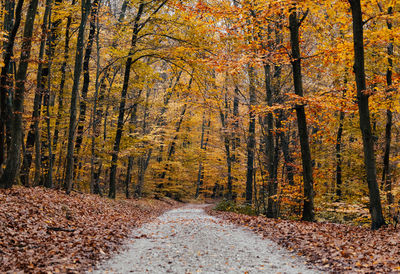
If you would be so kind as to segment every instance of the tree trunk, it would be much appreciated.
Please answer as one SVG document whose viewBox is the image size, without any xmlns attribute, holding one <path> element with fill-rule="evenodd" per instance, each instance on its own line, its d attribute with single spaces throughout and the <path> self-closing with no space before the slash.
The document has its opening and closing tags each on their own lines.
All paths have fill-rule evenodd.
<svg viewBox="0 0 400 274">
<path fill-rule="evenodd" d="M 21 20 L 21 16 L 24 0 L 18 0 L 15 12 L 15 20 L 12 26 L 5 24 L 7 28 L 12 30 L 9 33 L 7 41 L 5 42 L 3 60 L 4 65 L 1 71 L 0 82 L 0 143 L 0 158 L 1 166 L 5 159 L 6 153 L 5 144 L 8 143 L 7 132 L 6 125 L 11 123 L 12 120 L 11 117 L 12 110 L 10 106 L 10 100 L 11 96 L 9 88 L 12 84 L 12 82 L 8 75 L 12 72 L 12 59 L 15 41 L 16 36 L 20 25 Z M 12 24 L 12 14 L 8 14 L 4 19 L 11 19 L 9 23 Z M 13 7 L 10 7 L 8 11 L 13 13 Z"/>
<path fill-rule="evenodd" d="M 87 95 L 90 81 L 90 77 L 89 64 L 93 46 L 96 30 L 96 21 L 99 5 L 99 0 L 94 0 L 91 7 L 90 22 L 90 27 L 87 45 L 86 47 L 83 64 L 83 83 L 81 93 L 80 104 L 80 108 L 78 122 L 77 135 L 75 145 L 75 153 L 74 166 L 75 174 L 76 176 L 77 163 L 79 158 L 79 154 L 80 150 L 83 140 L 84 124 L 86 119 L 87 99 Z"/>
<path fill-rule="evenodd" d="M 389 106 L 386 112 L 387 119 L 385 130 L 385 147 L 383 161 L 382 184 L 384 184 L 387 197 L 387 201 L 389 205 L 394 202 L 394 198 L 392 192 L 392 183 L 390 169 L 390 158 L 391 138 L 393 114 Z M 390 93 L 392 91 L 392 87 L 393 61 L 392 57 L 394 52 L 393 49 L 393 37 L 390 37 L 390 42 L 387 48 L 388 58 L 388 66 L 386 74 L 387 90 L 389 99 L 392 100 Z M 388 30 L 392 30 L 392 23 L 389 18 L 387 21 L 387 26 Z M 393 8 L 389 6 L 388 10 L 388 14 L 391 15 L 393 14 Z"/>
<path fill-rule="evenodd" d="M 360 0 L 349 0 L 351 7 L 353 22 L 354 61 L 354 66 L 357 91 L 357 100 L 359 111 L 360 127 L 363 139 L 364 156 L 364 160 L 366 171 L 366 175 L 369 191 L 370 203 L 369 207 L 372 221 L 371 227 L 373 230 L 378 229 L 385 224 L 384 218 L 382 212 L 381 202 L 380 198 L 379 189 L 376 177 L 376 167 L 374 151 L 374 141 L 371 128 L 369 106 L 369 96 L 366 92 L 366 84 L 364 62 L 363 26 L 361 5 Z"/>
<path fill-rule="evenodd" d="M 342 160 L 341 147 L 342 143 L 343 125 L 345 114 L 343 110 L 340 111 L 339 123 L 339 127 L 337 135 L 335 150 L 336 150 L 336 192 L 337 200 L 340 200 L 342 197 Z"/>
<path fill-rule="evenodd" d="M 72 90 L 71 94 L 70 113 L 70 117 L 68 133 L 68 141 L 66 161 L 66 169 L 64 183 L 64 188 L 67 194 L 71 193 L 72 187 L 73 172 L 74 162 L 74 156 L 73 158 L 74 150 L 76 121 L 76 117 L 78 96 L 78 90 L 79 86 L 82 67 L 83 52 L 84 40 L 85 28 L 89 11 L 91 6 L 91 0 L 82 0 L 81 11 L 82 16 L 78 34 L 74 70 L 74 78 Z"/>
<path fill-rule="evenodd" d="M 304 202 L 302 219 L 306 221 L 314 221 L 314 205 L 313 176 L 311 154 L 309 145 L 309 141 L 305 111 L 305 108 L 303 104 L 297 104 L 295 108 L 296 110 L 298 129 L 300 141 L 302 159 L 304 190 Z M 293 8 L 291 12 L 289 19 L 290 39 L 292 51 L 292 60 L 294 87 L 296 95 L 302 97 L 303 95 L 300 48 L 299 43 L 299 29 L 302 20 L 298 20 L 296 8 Z"/>
<path fill-rule="evenodd" d="M 67 64 L 69 57 L 69 51 L 70 33 L 70 29 L 72 21 L 72 19 L 71 15 L 67 17 L 67 22 L 65 32 L 64 58 L 63 62 L 61 66 L 61 78 L 59 87 L 58 104 L 57 117 L 56 119 L 54 132 L 53 137 L 53 150 L 55 151 L 57 147 L 59 135 L 59 128 L 60 124 L 63 119 L 62 115 L 64 110 L 64 92 L 66 77 L 66 70 Z M 72 7 L 75 3 L 75 0 L 72 0 Z"/>
<path fill-rule="evenodd" d="M 277 188 L 277 182 L 275 179 L 275 146 L 274 142 L 273 121 L 273 113 L 270 111 L 268 111 L 267 115 L 264 119 L 264 126 L 266 126 L 265 133 L 265 151 L 266 161 L 268 168 L 268 190 L 267 217 L 272 218 L 277 218 L 277 204 L 276 200 Z M 270 66 L 265 63 L 264 68 L 265 83 L 266 93 L 266 98 L 267 104 L 270 108 L 273 105 L 271 75 Z"/>
<path fill-rule="evenodd" d="M 11 145 L 7 159 L 6 167 L 0 179 L 0 187 L 5 188 L 10 188 L 14 183 L 18 175 L 20 169 L 21 155 L 20 151 L 22 144 L 23 125 L 22 127 L 23 120 L 22 118 L 25 93 L 25 85 L 28 67 L 31 51 L 33 27 L 38 4 L 38 0 L 32 0 L 29 5 L 27 13 L 23 36 L 20 61 L 17 74 L 16 75 L 16 86 L 15 95 L 13 103 L 12 137 Z M 14 41 L 11 42 L 11 53 Z M 16 15 L 16 20 L 21 20 L 20 19 L 20 13 L 18 19 Z M 17 29 L 15 29 L 16 34 Z"/>
<path fill-rule="evenodd" d="M 92 122 L 91 147 L 91 174 L 90 189 L 90 193 L 94 194 L 95 190 L 95 184 L 98 184 L 98 179 L 97 181 L 95 177 L 96 171 L 96 167 L 98 164 L 98 159 L 96 153 L 96 138 L 99 136 L 98 125 L 102 115 L 98 115 L 99 90 L 103 89 L 103 86 L 106 74 L 105 73 L 103 77 L 100 81 L 100 48 L 99 35 L 100 29 L 99 20 L 99 16 L 96 16 L 95 22 L 96 34 L 96 71 L 95 88 L 95 92 L 93 96 Z M 97 9 L 99 10 L 100 8 L 101 1 L 99 1 Z"/>
<path fill-rule="evenodd" d="M 254 110 L 253 108 L 256 103 L 256 97 L 254 68 L 250 64 L 248 68 L 249 82 L 249 129 L 247 147 L 247 163 L 246 186 L 246 195 L 245 193 L 246 204 L 250 205 L 252 204 L 253 188 L 253 171 L 255 148 L 256 144 L 255 135 L 255 123 L 256 123 Z"/>
<path fill-rule="evenodd" d="M 14 25 L 17 25 L 16 30 L 18 29 L 20 22 L 21 16 L 21 12 L 23 1 L 19 1 L 19 10 L 17 7 L 16 15 L 19 19 L 17 18 L 14 24 L 14 18 L 15 1 L 11 0 L 6 0 L 4 6 L 5 13 L 4 18 L 4 31 L 7 32 L 9 38 L 3 42 L 3 48 L 4 52 L 3 59 L 4 63 L 5 63 L 1 73 L 0 100 L 0 170 L 2 170 L 2 166 L 6 156 L 5 153 L 6 149 L 5 148 L 7 138 L 6 133 L 7 135 L 6 123 L 10 124 L 10 116 L 11 110 L 9 100 L 12 94 L 11 88 L 13 84 L 13 82 L 8 74 L 12 72 L 12 68 L 15 64 L 11 58 L 13 54 L 13 45 L 9 49 L 10 41 L 14 41 L 16 33 L 13 33 Z"/>
<path fill-rule="evenodd" d="M 142 91 L 143 90 L 140 90 L 137 95 L 134 103 L 132 107 L 130 120 L 129 123 L 130 126 L 129 131 L 130 134 L 133 134 L 134 130 L 133 132 L 132 126 L 136 128 L 137 124 L 137 114 L 138 102 L 140 98 Z M 134 160 L 134 158 L 131 154 L 128 158 L 128 164 L 126 173 L 125 184 L 125 193 L 127 200 L 129 197 L 129 186 L 131 182 L 131 174 L 133 166 Z"/>
<path fill-rule="evenodd" d="M 141 197 L 144 183 L 145 173 L 147 169 L 151 156 L 153 150 L 151 147 L 145 154 L 140 156 L 138 159 L 138 180 L 135 189 L 135 196 L 137 197 Z M 147 125 L 147 118 L 149 114 L 148 115 L 149 99 L 151 90 L 149 87 L 146 92 L 146 96 L 143 114 L 142 132 L 144 136 L 145 135 L 148 134 Z"/>
<path fill-rule="evenodd" d="M 46 0 L 46 5 L 41 28 L 42 29 L 40 46 L 39 51 L 39 61 L 36 80 L 37 84 L 35 91 L 32 121 L 27 137 L 24 156 L 21 171 L 21 183 L 26 186 L 30 186 L 29 180 L 29 176 L 32 160 L 33 147 L 36 145 L 35 152 L 35 171 L 34 184 L 36 185 L 39 183 L 41 174 L 41 158 L 40 139 L 41 135 L 40 128 L 40 117 L 43 94 L 46 84 L 46 74 L 48 74 L 48 67 L 44 69 L 43 60 L 45 52 L 45 48 L 48 37 L 47 23 L 50 14 L 51 4 L 51 0 Z"/>
<path fill-rule="evenodd" d="M 121 99 L 119 109 L 119 114 L 117 126 L 117 130 L 112 153 L 112 157 L 110 173 L 109 191 L 108 198 L 115 198 L 116 194 L 116 175 L 117 169 L 118 155 L 120 148 L 120 143 L 122 136 L 124 121 L 126 98 L 130 76 L 130 72 L 132 64 L 132 58 L 133 57 L 129 56 L 126 62 L 123 85 L 121 93 Z M 134 22 L 134 26 L 131 43 L 130 54 L 128 55 L 132 55 L 136 45 L 138 34 L 140 30 L 139 26 L 139 22 L 143 13 L 145 3 L 141 2 L 138 9 Z"/>
<path fill-rule="evenodd" d="M 200 188 L 203 184 L 204 174 L 203 159 L 201 159 L 199 163 L 198 173 L 197 177 L 196 186 L 195 198 L 197 199 L 199 196 L 200 192 Z M 206 150 L 207 142 L 207 140 L 205 140 L 206 128 L 206 126 L 209 130 L 210 124 L 210 119 L 207 124 L 207 121 L 206 123 L 205 113 L 203 113 L 203 118 L 201 136 L 200 145 L 200 149 L 204 151 Z M 231 199 L 231 192 L 229 192 L 229 183 L 228 186 L 228 198 L 230 197 Z"/>
</svg>

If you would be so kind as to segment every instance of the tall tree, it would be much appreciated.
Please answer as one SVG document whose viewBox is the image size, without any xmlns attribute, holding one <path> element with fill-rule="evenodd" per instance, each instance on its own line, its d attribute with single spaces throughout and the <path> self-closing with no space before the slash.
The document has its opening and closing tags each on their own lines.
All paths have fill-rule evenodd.
<svg viewBox="0 0 400 274">
<path fill-rule="evenodd" d="M 256 104 L 257 97 L 256 99 L 255 75 L 255 69 L 250 64 L 248 68 L 249 86 L 249 125 L 247 147 L 247 161 L 246 184 L 246 195 L 245 193 L 246 200 L 246 204 L 252 204 L 253 188 L 254 166 L 254 161 L 256 142 L 255 130 L 256 122 L 256 117 L 254 107 Z"/>
<path fill-rule="evenodd" d="M 38 4 L 38 0 L 31 0 L 28 9 L 24 29 L 20 60 L 16 77 L 16 88 L 13 103 L 12 125 L 11 132 L 12 136 L 10 149 L 7 158 L 6 167 L 0 179 L 0 187 L 7 188 L 11 187 L 15 181 L 20 169 L 22 140 L 23 132 L 23 121 L 22 117 L 24 105 L 25 91 L 25 85 L 30 56 L 31 54 L 32 36 L 37 8 Z M 17 19 L 17 12 L 16 15 L 16 21 L 21 19 Z M 17 29 L 15 29 L 16 34 Z M 13 41 L 11 47 L 12 49 Z"/>
<path fill-rule="evenodd" d="M 382 184 L 386 185 L 385 186 L 385 191 L 387 191 L 387 200 L 390 205 L 395 201 L 392 192 L 392 181 L 390 169 L 390 156 L 392 133 L 393 115 L 390 105 L 387 109 L 386 114 L 385 140 L 385 147 L 383 159 Z M 393 90 L 392 83 L 393 85 L 393 65 L 394 43 L 394 39 L 391 33 L 389 43 L 387 47 L 388 60 L 388 65 L 386 73 L 386 80 L 388 96 L 391 101 L 392 99 L 390 94 Z M 386 20 L 388 30 L 391 31 L 393 26 L 392 17 Z M 393 7 L 389 5 L 387 12 L 388 16 L 393 16 Z M 383 7 L 381 3 L 377 3 L 381 12 L 384 12 Z"/>
<path fill-rule="evenodd" d="M 298 130 L 300 142 L 302 159 L 304 191 L 304 199 L 302 219 L 306 221 L 314 221 L 314 201 L 313 178 L 311 155 L 309 144 L 309 140 L 307 128 L 307 124 L 304 104 L 297 104 L 295 107 L 296 111 Z M 289 16 L 290 42 L 291 44 L 291 60 L 293 72 L 293 77 L 295 93 L 298 96 L 303 97 L 303 88 L 301 66 L 301 58 L 299 38 L 299 29 L 301 24 L 308 14 L 308 11 L 304 13 L 300 20 L 297 15 L 298 12 L 296 7 L 290 9 L 292 10 Z"/>
<path fill-rule="evenodd" d="M 366 172 L 366 177 L 368 185 L 370 202 L 369 207 L 371 218 L 371 229 L 378 229 L 386 223 L 383 216 L 378 184 L 376 176 L 376 167 L 374 151 L 374 140 L 371 127 L 369 105 L 369 95 L 366 87 L 366 83 L 364 51 L 364 39 L 363 28 L 364 24 L 362 18 L 362 10 L 360 0 L 349 0 L 352 15 L 353 27 L 354 59 L 354 68 L 357 91 L 357 101 L 359 112 L 359 123 L 363 141 L 364 157 L 364 161 Z"/>
<path fill-rule="evenodd" d="M 139 23 L 144 11 L 145 3 L 141 1 L 138 8 L 134 21 L 133 31 L 130 48 L 129 55 L 125 64 L 125 69 L 124 76 L 123 85 L 121 93 L 121 99 L 119 109 L 119 113 L 117 127 L 116 137 L 115 137 L 112 155 L 112 159 L 110 173 L 109 189 L 108 198 L 115 198 L 116 194 L 116 177 L 118 157 L 122 135 L 124 122 L 125 111 L 126 99 L 130 77 L 131 69 L 133 61 L 132 55 L 133 55 L 136 45 L 138 36 L 141 28 Z"/>
<path fill-rule="evenodd" d="M 71 94 L 70 113 L 70 117 L 68 133 L 68 141 L 66 161 L 66 168 L 64 182 L 64 188 L 68 194 L 72 191 L 72 183 L 74 160 L 73 156 L 74 152 L 75 136 L 77 119 L 77 111 L 78 91 L 82 69 L 83 52 L 85 29 L 88 16 L 91 6 L 91 0 L 82 0 L 81 7 L 81 20 L 78 33 L 76 50 L 74 70 L 73 85 Z"/>
</svg>

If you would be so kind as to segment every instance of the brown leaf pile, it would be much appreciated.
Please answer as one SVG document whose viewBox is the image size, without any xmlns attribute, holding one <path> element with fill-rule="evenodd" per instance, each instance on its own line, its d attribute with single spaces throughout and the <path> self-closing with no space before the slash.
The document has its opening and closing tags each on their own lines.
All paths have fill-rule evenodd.
<svg viewBox="0 0 400 274">
<path fill-rule="evenodd" d="M 327 223 L 314 223 L 294 221 L 270 219 L 263 217 L 248 216 L 230 212 L 220 212 L 209 210 L 209 213 L 239 225 L 245 226 L 267 238 L 274 241 L 299 255 L 305 256 L 309 263 L 316 265 L 325 271 L 340 273 L 345 272 L 379 273 L 400 272 L 400 228 L 395 231 L 392 225 L 374 232 L 366 228 L 347 225 Z"/>
<path fill-rule="evenodd" d="M 69 196 L 60 191 L 37 188 L 27 188 L 17 187 L 10 190 L 0 190 L 0 272 L 12 272 L 17 271 L 30 272 L 82 272 L 114 251 L 130 233 L 131 229 L 151 219 L 178 204 L 153 200 L 110 200 L 93 195 L 81 194 L 74 193 Z"/>
</svg>

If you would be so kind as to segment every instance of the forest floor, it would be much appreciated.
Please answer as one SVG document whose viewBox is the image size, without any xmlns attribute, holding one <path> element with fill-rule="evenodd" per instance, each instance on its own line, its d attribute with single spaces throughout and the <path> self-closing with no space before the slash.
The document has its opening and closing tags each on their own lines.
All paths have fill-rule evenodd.
<svg viewBox="0 0 400 274">
<path fill-rule="evenodd" d="M 211 216 L 205 213 L 204 209 L 205 205 L 187 205 L 184 207 L 172 210 L 165 213 L 154 221 L 146 224 L 140 228 L 133 231 L 132 236 L 125 242 L 125 250 L 99 266 L 93 273 L 235 273 L 317 273 L 317 270 L 306 264 L 305 260 L 281 247 L 272 241 L 263 238 L 249 230 Z"/>
<path fill-rule="evenodd" d="M 0 272 L 80 273 L 88 270 L 97 273 L 108 271 L 121 273 L 132 272 L 164 273 L 168 272 L 179 273 L 199 272 L 210 273 L 295 273 L 336 272 L 387 273 L 400 272 L 400 227 L 396 231 L 391 224 L 377 231 L 362 227 L 341 224 L 300 222 L 243 215 L 230 212 L 221 212 L 213 210 L 205 205 L 183 205 L 170 200 L 163 201 L 146 199 L 137 200 L 127 199 L 110 200 L 93 195 L 74 193 L 67 195 L 60 191 L 41 188 L 15 187 L 9 190 L 0 190 Z"/>
<path fill-rule="evenodd" d="M 215 211 L 209 208 L 208 213 L 221 219 L 232 223 L 238 225 L 247 227 L 261 236 L 271 240 L 283 247 L 305 257 L 308 263 L 315 265 L 326 272 L 339 273 L 400 273 L 400 228 L 394 229 L 392 224 L 382 228 L 377 231 L 373 231 L 368 228 L 350 225 L 327 223 L 315 223 L 273 219 L 257 216 L 250 216 L 229 212 Z"/>
<path fill-rule="evenodd" d="M 81 273 L 101 260 L 108 257 L 120 247 L 125 238 L 131 234 L 132 229 L 152 220 L 166 211 L 180 205 L 176 202 L 167 200 L 163 201 L 140 199 L 142 200 L 124 199 L 110 200 L 93 195 L 74 193 L 67 195 L 61 191 L 45 189 L 40 187 L 32 188 L 15 187 L 9 190 L 0 190 L 0 273 L 10 272 L 37 273 Z"/>
</svg>

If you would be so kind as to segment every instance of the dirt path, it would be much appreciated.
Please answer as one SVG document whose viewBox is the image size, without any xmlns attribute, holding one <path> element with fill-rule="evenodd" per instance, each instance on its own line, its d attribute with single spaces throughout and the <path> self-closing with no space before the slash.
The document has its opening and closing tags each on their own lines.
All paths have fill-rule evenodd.
<svg viewBox="0 0 400 274">
<path fill-rule="evenodd" d="M 251 273 L 316 273 L 317 271 L 306 266 L 304 260 L 281 248 L 271 241 L 264 239 L 245 229 L 228 224 L 206 214 L 202 206 L 191 205 L 185 207 L 169 211 L 153 222 L 149 223 L 134 231 L 131 239 L 127 242 L 125 251 L 117 254 L 111 259 L 103 263 L 94 273 L 103 273 L 107 271 L 114 273 Z"/>
</svg>

